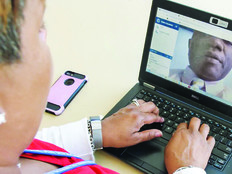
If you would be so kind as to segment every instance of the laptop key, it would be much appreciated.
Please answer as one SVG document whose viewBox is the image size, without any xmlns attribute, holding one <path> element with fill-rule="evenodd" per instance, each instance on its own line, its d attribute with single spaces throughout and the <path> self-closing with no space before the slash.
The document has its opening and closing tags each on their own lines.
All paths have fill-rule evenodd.
<svg viewBox="0 0 232 174">
<path fill-rule="evenodd" d="M 174 114 L 170 114 L 170 116 L 168 118 L 173 121 L 177 118 L 176 117 Z"/>
<path fill-rule="evenodd" d="M 146 96 L 142 99 L 146 102 L 150 101 L 150 97 L 148 96 Z"/>
<path fill-rule="evenodd" d="M 176 122 L 178 123 L 182 123 L 186 121 L 183 119 L 183 118 L 177 117 Z"/>
<path fill-rule="evenodd" d="M 216 162 L 211 159 L 210 158 L 208 162 L 210 165 L 214 165 L 214 163 Z"/>
<path fill-rule="evenodd" d="M 215 163 L 214 166 L 219 169 L 222 169 L 223 167 L 221 164 Z"/>
<path fill-rule="evenodd" d="M 224 131 L 225 130 L 228 128 L 224 125 L 221 125 L 221 127 Z"/>
<path fill-rule="evenodd" d="M 172 126 L 175 130 L 177 128 L 179 124 L 178 123 L 174 123 L 174 125 Z"/>
<path fill-rule="evenodd" d="M 220 141 L 221 143 L 226 145 L 228 141 L 225 137 L 222 137 Z"/>
<path fill-rule="evenodd" d="M 164 131 L 170 134 L 175 130 L 172 128 L 167 126 Z"/>
<path fill-rule="evenodd" d="M 228 133 L 226 132 L 228 131 L 222 130 L 218 133 L 221 135 L 225 137 L 226 137 Z"/>
<path fill-rule="evenodd" d="M 201 120 L 206 121 L 206 117 L 202 116 L 201 119 Z"/>
<path fill-rule="evenodd" d="M 164 99 L 160 97 L 159 100 L 162 104 L 164 101 Z"/>
<path fill-rule="evenodd" d="M 219 164 L 223 165 L 227 162 L 226 161 L 219 158 L 217 161 Z"/>
<path fill-rule="evenodd" d="M 215 123 L 210 119 L 209 119 L 206 121 L 210 124 L 211 124 Z"/>
<path fill-rule="evenodd" d="M 183 112 L 188 113 L 189 110 L 187 108 L 183 108 Z"/>
<path fill-rule="evenodd" d="M 227 137 L 228 139 L 232 140 L 232 133 L 229 133 Z"/>
<path fill-rule="evenodd" d="M 190 117 L 189 114 L 184 114 L 183 117 L 185 120 L 189 121 Z"/>
<path fill-rule="evenodd" d="M 222 151 L 215 148 L 212 152 L 212 154 L 217 156 L 222 159 L 227 160 L 228 160 L 229 156 L 227 153 L 225 153 Z"/>
<path fill-rule="evenodd" d="M 144 94 L 140 93 L 136 96 L 136 98 L 141 99 L 144 97 Z"/>
<path fill-rule="evenodd" d="M 159 108 L 159 114 L 160 116 L 163 112 L 163 109 L 161 108 Z"/>
<path fill-rule="evenodd" d="M 194 112 L 190 110 L 189 113 L 191 116 L 195 116 L 194 115 L 196 116 L 199 117 L 198 113 L 197 115 L 195 115 L 196 114 Z"/>
<path fill-rule="evenodd" d="M 196 114 L 192 113 L 191 115 L 192 117 L 196 117 L 200 119 L 202 120 L 200 121 L 204 121 L 200 118 L 202 117 L 197 113 Z"/>
<path fill-rule="evenodd" d="M 172 108 L 168 105 L 164 105 L 163 108 L 164 110 L 168 111 Z"/>
<path fill-rule="evenodd" d="M 145 95 L 146 95 L 146 91 L 145 90 L 141 90 L 141 93 Z"/>
<path fill-rule="evenodd" d="M 158 97 L 155 95 L 153 95 L 153 99 L 158 100 Z"/>
<path fill-rule="evenodd" d="M 169 105 L 170 103 L 170 101 L 166 100 L 165 99 L 165 104 Z"/>
<path fill-rule="evenodd" d="M 228 144 L 226 144 L 230 147 L 232 147 L 232 141 L 228 141 Z"/>
<path fill-rule="evenodd" d="M 211 155 L 210 158 L 211 160 L 216 161 L 217 159 L 217 157 L 213 155 Z"/>
<path fill-rule="evenodd" d="M 173 108 L 171 108 L 169 112 L 175 114 L 177 111 L 177 109 Z"/>
<path fill-rule="evenodd" d="M 171 127 L 173 126 L 174 122 L 172 120 L 168 120 L 164 123 L 167 125 Z"/>
<path fill-rule="evenodd" d="M 155 102 L 157 103 L 155 103 L 158 108 L 163 108 L 164 104 L 158 101 Z"/>
<path fill-rule="evenodd" d="M 155 103 L 156 100 L 152 98 L 150 101 L 154 103 Z"/>
<path fill-rule="evenodd" d="M 221 129 L 217 127 L 213 127 L 212 130 L 213 132 L 218 133 L 220 130 Z"/>
<path fill-rule="evenodd" d="M 169 116 L 169 112 L 168 112 L 164 110 L 160 115 L 163 117 L 167 118 Z"/>
<path fill-rule="evenodd" d="M 153 139 L 153 141 L 159 141 L 165 144 L 166 146 L 168 144 L 168 140 L 167 140 L 162 137 L 157 138 Z"/>
<path fill-rule="evenodd" d="M 213 124 L 217 127 L 220 127 L 220 124 L 217 122 L 216 122 Z"/>
<path fill-rule="evenodd" d="M 171 139 L 172 135 L 165 132 L 163 132 L 163 136 L 162 137 L 167 140 L 169 141 Z"/>
<path fill-rule="evenodd" d="M 184 112 L 180 111 L 177 111 L 176 113 L 177 117 L 178 115 L 179 117 L 184 115 Z"/>
<path fill-rule="evenodd" d="M 177 106 L 173 103 L 170 104 L 172 108 L 175 108 Z"/>
<path fill-rule="evenodd" d="M 232 149 L 226 145 L 219 143 L 217 148 L 221 150 L 226 153 L 230 154 L 232 151 Z"/>
<path fill-rule="evenodd" d="M 220 135 L 216 134 L 214 137 L 216 141 L 220 141 L 222 137 Z"/>
<path fill-rule="evenodd" d="M 182 107 L 178 105 L 177 104 L 177 109 L 180 110 L 182 110 Z"/>
</svg>

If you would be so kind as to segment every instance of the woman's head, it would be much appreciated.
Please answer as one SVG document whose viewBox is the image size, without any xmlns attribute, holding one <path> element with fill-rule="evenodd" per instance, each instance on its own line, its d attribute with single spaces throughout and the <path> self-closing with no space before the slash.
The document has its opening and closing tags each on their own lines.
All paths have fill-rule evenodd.
<svg viewBox="0 0 232 174">
<path fill-rule="evenodd" d="M 15 164 L 22 150 L 27 147 L 33 138 L 39 126 L 45 107 L 51 79 L 51 64 L 49 48 L 47 46 L 44 38 L 43 19 L 43 15 L 45 8 L 45 4 L 44 0 L 2 0 L 0 3 L 0 24 L 1 28 L 0 37 L 1 41 L 0 52 L 0 107 L 6 114 L 6 123 L 0 124 L 0 166 L 11 163 L 11 164 Z"/>
<path fill-rule="evenodd" d="M 15 62 L 15 61 L 20 59 L 20 25 L 22 21 L 23 16 L 24 0 L 16 0 L 12 1 L 8 0 L 2 0 L 0 3 L 0 23 L 1 21 L 0 30 L 0 63 L 10 63 Z"/>
</svg>

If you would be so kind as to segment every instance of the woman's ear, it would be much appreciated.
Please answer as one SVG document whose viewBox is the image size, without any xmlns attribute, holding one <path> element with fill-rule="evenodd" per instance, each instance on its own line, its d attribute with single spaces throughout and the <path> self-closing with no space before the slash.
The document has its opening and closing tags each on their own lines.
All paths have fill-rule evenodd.
<svg viewBox="0 0 232 174">
<path fill-rule="evenodd" d="M 4 123 L 6 123 L 5 113 L 3 109 L 0 107 L 0 125 Z"/>
</svg>

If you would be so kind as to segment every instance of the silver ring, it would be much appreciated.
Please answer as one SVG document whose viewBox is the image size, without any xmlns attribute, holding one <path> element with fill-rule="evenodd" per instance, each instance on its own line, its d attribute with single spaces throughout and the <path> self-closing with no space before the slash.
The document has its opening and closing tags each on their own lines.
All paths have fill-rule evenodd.
<svg viewBox="0 0 232 174">
<path fill-rule="evenodd" d="M 141 106 L 140 105 L 137 99 L 136 98 L 132 100 L 133 101 L 131 102 L 137 106 Z"/>
</svg>

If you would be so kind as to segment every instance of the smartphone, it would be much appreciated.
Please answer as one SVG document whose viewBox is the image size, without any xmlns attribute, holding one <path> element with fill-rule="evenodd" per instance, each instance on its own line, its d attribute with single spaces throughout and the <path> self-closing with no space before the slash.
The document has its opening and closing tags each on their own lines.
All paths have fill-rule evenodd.
<svg viewBox="0 0 232 174">
<path fill-rule="evenodd" d="M 77 73 L 71 71 L 67 71 L 62 75 L 58 78 L 58 79 L 52 86 L 49 92 L 48 98 L 47 101 L 46 112 L 51 113 L 57 116 L 61 114 L 73 99 L 86 83 L 87 82 L 87 78 L 85 75 Z"/>
</svg>

